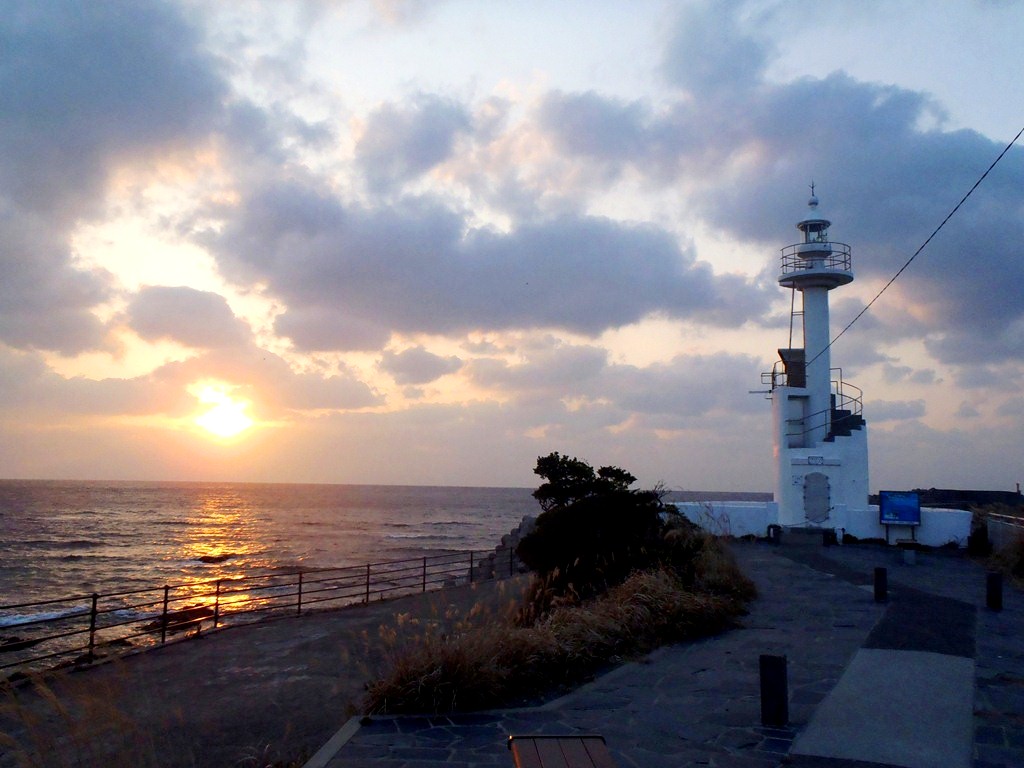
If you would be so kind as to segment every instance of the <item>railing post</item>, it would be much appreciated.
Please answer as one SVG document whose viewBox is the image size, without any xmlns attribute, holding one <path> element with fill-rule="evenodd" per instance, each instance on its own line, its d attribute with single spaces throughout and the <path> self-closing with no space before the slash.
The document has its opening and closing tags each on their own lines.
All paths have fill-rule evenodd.
<svg viewBox="0 0 1024 768">
<path fill-rule="evenodd" d="M 469 583 L 472 584 L 474 580 L 474 552 L 470 550 L 469 557 Z"/>
<path fill-rule="evenodd" d="M 874 602 L 883 603 L 887 601 L 887 569 L 884 567 L 874 567 Z"/>
<path fill-rule="evenodd" d="M 219 620 L 219 602 L 221 587 L 221 581 L 219 578 L 216 583 L 215 600 L 213 623 L 213 627 L 215 630 L 218 626 Z"/>
<path fill-rule="evenodd" d="M 97 607 L 99 594 L 93 593 L 91 597 L 90 624 L 89 631 L 88 660 L 90 664 L 94 659 L 95 638 L 97 617 L 98 612 Z"/>
<path fill-rule="evenodd" d="M 1001 611 L 1003 607 L 1003 573 L 996 571 L 991 571 L 986 574 L 986 606 L 989 610 L 996 611 Z"/>
<path fill-rule="evenodd" d="M 423 557 L 422 574 L 422 591 L 425 592 L 427 585 L 427 558 L 426 556 Z"/>
<path fill-rule="evenodd" d="M 368 605 L 370 598 L 370 588 L 371 566 L 368 562 L 366 568 L 365 596 L 364 603 Z"/>
<path fill-rule="evenodd" d="M 302 604 L 303 572 L 300 571 L 298 575 L 298 585 L 297 608 L 297 616 L 301 616 Z"/>
<path fill-rule="evenodd" d="M 787 656 L 760 655 L 759 660 L 761 703 L 761 720 L 763 726 L 781 728 L 788 726 L 788 689 Z"/>
<path fill-rule="evenodd" d="M 168 585 L 164 585 L 163 610 L 161 620 L 161 644 L 165 643 L 168 624 L 169 589 Z"/>
</svg>

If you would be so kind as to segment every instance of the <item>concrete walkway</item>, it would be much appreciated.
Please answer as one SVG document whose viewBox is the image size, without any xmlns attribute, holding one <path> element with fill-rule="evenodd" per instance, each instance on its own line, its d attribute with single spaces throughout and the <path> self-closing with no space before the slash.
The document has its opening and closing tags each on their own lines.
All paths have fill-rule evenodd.
<svg viewBox="0 0 1024 768">
<path fill-rule="evenodd" d="M 781 546 L 739 542 L 733 547 L 743 568 L 756 581 L 760 594 L 742 628 L 712 639 L 660 649 L 641 661 L 627 664 L 562 698 L 536 708 L 448 716 L 352 718 L 311 760 L 307 768 L 428 768 L 432 766 L 511 766 L 504 744 L 508 733 L 602 733 L 621 767 L 656 768 L 694 765 L 745 768 L 791 765 L 806 768 L 865 768 L 872 766 L 1007 768 L 1024 766 L 1024 594 L 1005 589 L 1003 612 L 986 610 L 984 569 L 957 554 L 919 552 L 916 565 L 903 565 L 896 552 L 872 546 L 821 546 L 821 538 L 787 532 Z M 760 726 L 759 655 L 785 655 L 788 661 L 790 725 L 782 729 Z M 890 600 L 883 604 L 873 601 L 873 568 L 887 567 Z"/>
</svg>

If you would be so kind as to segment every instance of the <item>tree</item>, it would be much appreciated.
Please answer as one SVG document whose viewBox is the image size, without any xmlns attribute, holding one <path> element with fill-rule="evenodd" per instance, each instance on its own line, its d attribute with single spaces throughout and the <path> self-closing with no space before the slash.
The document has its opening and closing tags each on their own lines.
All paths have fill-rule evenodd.
<svg viewBox="0 0 1024 768">
<path fill-rule="evenodd" d="M 533 472 L 547 480 L 532 493 L 544 511 L 572 504 L 589 497 L 618 492 L 627 492 L 629 487 L 637 480 L 631 473 L 618 467 L 610 466 L 601 467 L 596 473 L 590 464 L 575 457 L 571 458 L 555 452 L 539 458 Z"/>
<path fill-rule="evenodd" d="M 541 577 L 538 589 L 545 596 L 535 604 L 535 616 L 546 612 L 550 599 L 565 596 L 587 598 L 625 580 L 633 570 L 648 566 L 659 550 L 663 508 L 660 491 L 633 491 L 628 488 L 637 480 L 631 473 L 618 467 L 607 466 L 595 471 L 588 463 L 556 453 L 538 459 L 534 472 L 546 480 L 533 494 L 543 509 L 532 532 L 523 538 L 516 549 L 520 559 Z"/>
</svg>

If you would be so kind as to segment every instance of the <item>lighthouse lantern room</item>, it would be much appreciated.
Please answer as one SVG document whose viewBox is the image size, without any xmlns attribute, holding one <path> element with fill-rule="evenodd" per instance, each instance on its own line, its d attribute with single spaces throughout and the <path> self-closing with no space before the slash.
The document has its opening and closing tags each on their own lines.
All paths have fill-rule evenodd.
<svg viewBox="0 0 1024 768">
<path fill-rule="evenodd" d="M 779 525 L 835 528 L 845 520 L 847 510 L 868 508 L 867 430 L 862 411 L 861 391 L 844 381 L 841 369 L 831 366 L 830 345 L 829 291 L 853 281 L 850 246 L 829 239 L 830 221 L 821 213 L 812 183 L 808 214 L 796 225 L 802 236 L 801 242 L 782 248 L 779 284 L 792 291 L 789 346 L 778 350 L 779 358 L 772 371 L 763 375 L 772 403 L 773 425 L 773 449 L 776 466 L 775 498 Z"/>
</svg>

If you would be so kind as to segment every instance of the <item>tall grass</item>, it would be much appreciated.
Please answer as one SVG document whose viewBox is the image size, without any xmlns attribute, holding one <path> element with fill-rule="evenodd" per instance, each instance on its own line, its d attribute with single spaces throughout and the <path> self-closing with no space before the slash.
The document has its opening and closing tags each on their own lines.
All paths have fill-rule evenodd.
<svg viewBox="0 0 1024 768">
<path fill-rule="evenodd" d="M 986 563 L 988 567 L 1002 572 L 1010 577 L 1018 587 L 1024 587 L 1024 533 L 1020 533 L 1008 543 L 992 551 L 988 558 Z M 1024 517 L 1024 505 L 991 504 L 973 509 L 974 519 L 972 526 L 976 525 L 980 529 L 984 529 L 988 514 L 1001 515 L 1016 518 Z"/>
<path fill-rule="evenodd" d="M 1024 587 L 1024 535 L 1021 535 L 1007 545 L 994 551 L 988 560 L 989 566 L 1010 576 L 1018 587 Z"/>
<path fill-rule="evenodd" d="M 112 682 L 93 675 L 89 686 L 68 687 L 61 676 L 35 676 L 16 685 L 0 682 L 0 768 L 162 768 L 169 765 L 193 765 L 202 762 L 196 750 L 200 748 L 182 724 L 169 715 L 165 721 L 157 724 L 138 716 L 126 704 L 124 694 L 125 679 Z M 240 760 L 230 763 L 239 768 L 299 768 L 309 757 L 304 752 L 293 758 L 283 757 L 272 745 L 262 744 L 246 749 Z"/>
<path fill-rule="evenodd" d="M 575 603 L 570 596 L 547 604 L 547 609 L 532 623 L 523 622 L 523 609 L 516 616 L 467 616 L 467 621 L 454 623 L 448 631 L 438 631 L 438 625 L 420 626 L 384 638 L 389 648 L 387 670 L 368 686 L 364 707 L 366 713 L 407 712 L 432 713 L 502 707 L 526 703 L 583 682 L 608 665 L 666 644 L 713 634 L 732 627 L 756 592 L 753 585 L 740 571 L 729 553 L 716 538 L 700 532 L 678 532 L 675 547 L 688 553 L 686 562 L 637 572 L 596 599 Z M 525 599 L 546 601 L 545 584 L 535 582 Z"/>
<path fill-rule="evenodd" d="M 102 684 L 73 696 L 60 690 L 43 678 L 33 678 L 29 684 L 18 688 L 6 683 L 0 690 L 0 766 L 16 765 L 20 768 L 57 768 L 89 766 L 134 766 L 155 768 L 161 764 L 151 735 L 144 732 L 130 715 L 121 710 L 116 704 L 117 692 Z"/>
</svg>

